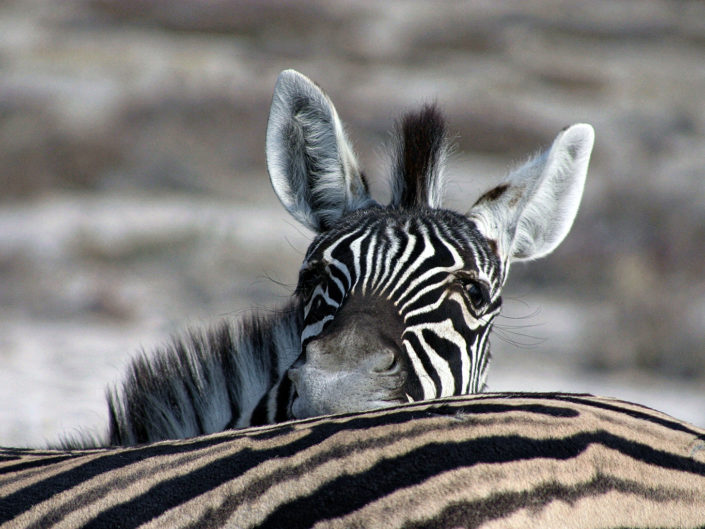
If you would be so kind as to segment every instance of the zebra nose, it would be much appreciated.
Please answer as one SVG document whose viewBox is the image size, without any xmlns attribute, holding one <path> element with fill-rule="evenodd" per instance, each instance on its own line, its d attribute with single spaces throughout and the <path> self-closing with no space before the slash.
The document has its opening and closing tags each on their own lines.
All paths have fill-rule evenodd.
<svg viewBox="0 0 705 529">
<path fill-rule="evenodd" d="M 373 359 L 373 363 L 372 370 L 375 372 L 387 372 L 394 369 L 397 364 L 397 356 L 395 352 L 391 350 L 387 349 L 375 354 Z"/>
</svg>

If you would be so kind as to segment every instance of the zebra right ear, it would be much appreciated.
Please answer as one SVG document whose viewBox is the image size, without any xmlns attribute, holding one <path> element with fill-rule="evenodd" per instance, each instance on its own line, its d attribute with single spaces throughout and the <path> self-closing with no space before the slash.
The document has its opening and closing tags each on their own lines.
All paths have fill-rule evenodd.
<svg viewBox="0 0 705 529">
<path fill-rule="evenodd" d="M 476 203 L 468 214 L 484 235 L 495 243 L 499 257 L 504 261 L 537 259 L 553 251 L 562 241 L 570 229 L 579 207 L 594 141 L 594 130 L 589 124 L 577 124 L 563 130 L 556 138 L 549 150 L 529 161 L 511 173 L 505 182 L 484 194 Z"/>
<path fill-rule="evenodd" d="M 326 231 L 345 213 L 375 204 L 369 195 L 367 184 L 359 169 L 352 147 L 345 134 L 343 126 L 331 101 L 312 81 L 294 70 L 286 70 L 280 73 L 275 86 L 266 135 L 266 154 L 268 171 L 272 185 L 279 199 L 289 212 L 301 223 L 317 232 Z"/>
</svg>

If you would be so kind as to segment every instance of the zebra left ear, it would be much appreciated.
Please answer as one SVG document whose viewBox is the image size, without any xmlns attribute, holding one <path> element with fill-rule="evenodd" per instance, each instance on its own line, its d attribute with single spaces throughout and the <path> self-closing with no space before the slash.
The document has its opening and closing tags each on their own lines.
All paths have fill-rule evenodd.
<svg viewBox="0 0 705 529">
<path fill-rule="evenodd" d="M 557 136 L 549 150 L 531 160 L 510 174 L 506 182 L 484 194 L 467 214 L 485 236 L 496 243 L 499 256 L 503 261 L 535 259 L 549 254 L 560 244 L 569 231 L 576 215 L 582 195 L 590 157 L 594 141 L 594 130 L 589 124 L 576 124 L 564 130 Z"/>
<path fill-rule="evenodd" d="M 331 101 L 312 81 L 294 70 L 287 70 L 280 73 L 276 84 L 267 128 L 266 141 L 267 166 L 273 188 L 283 205 L 301 223 L 317 232 L 325 231 L 341 217 L 344 213 L 375 204 L 369 195 L 367 184 L 359 169 L 352 147 L 345 134 L 343 126 Z"/>
</svg>

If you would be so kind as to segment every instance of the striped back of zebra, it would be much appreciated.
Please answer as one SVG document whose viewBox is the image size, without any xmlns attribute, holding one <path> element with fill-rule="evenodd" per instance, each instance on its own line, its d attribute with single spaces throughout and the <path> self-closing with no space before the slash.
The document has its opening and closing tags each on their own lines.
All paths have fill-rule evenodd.
<svg viewBox="0 0 705 529">
<path fill-rule="evenodd" d="M 397 528 L 514 527 L 569 528 L 654 527 L 692 528 L 705 526 L 705 431 L 644 407 L 611 399 L 569 394 L 486 394 L 418 403 L 362 413 L 324 417 L 136 447 L 80 451 L 57 451 L 8 449 L 0 450 L 0 529 L 65 527 L 180 528 Z"/>
<path fill-rule="evenodd" d="M 558 246 L 570 229 L 581 198 L 594 136 L 590 125 L 573 125 L 559 134 L 549 149 L 512 172 L 504 183 L 483 194 L 464 215 L 442 208 L 443 168 L 448 148 L 443 117 L 433 105 L 406 115 L 397 126 L 392 154 L 390 204 L 380 205 L 372 197 L 336 111 L 328 97 L 308 79 L 293 70 L 281 73 L 275 88 L 266 139 L 267 165 L 274 190 L 290 214 L 317 234 L 304 258 L 295 295 L 286 310 L 267 318 L 255 317 L 239 327 L 225 326 L 210 334 L 192 334 L 154 357 L 135 360 L 123 388 L 110 394 L 111 444 L 126 444 L 182 437 L 323 414 L 361 411 L 413 401 L 480 392 L 485 386 L 489 356 L 488 334 L 501 307 L 500 293 L 512 261 L 541 258 Z"/>
</svg>

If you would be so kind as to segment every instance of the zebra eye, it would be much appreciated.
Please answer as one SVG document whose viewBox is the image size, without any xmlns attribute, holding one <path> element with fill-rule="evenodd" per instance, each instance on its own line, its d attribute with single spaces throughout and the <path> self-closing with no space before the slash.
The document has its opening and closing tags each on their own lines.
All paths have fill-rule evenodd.
<svg viewBox="0 0 705 529">
<path fill-rule="evenodd" d="M 465 286 L 465 290 L 473 306 L 477 309 L 481 308 L 487 303 L 489 299 L 489 295 L 486 288 L 478 282 L 472 281 L 468 281 Z"/>
</svg>

